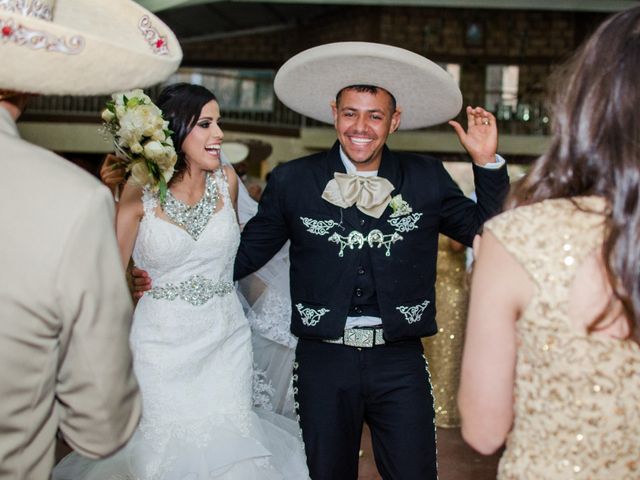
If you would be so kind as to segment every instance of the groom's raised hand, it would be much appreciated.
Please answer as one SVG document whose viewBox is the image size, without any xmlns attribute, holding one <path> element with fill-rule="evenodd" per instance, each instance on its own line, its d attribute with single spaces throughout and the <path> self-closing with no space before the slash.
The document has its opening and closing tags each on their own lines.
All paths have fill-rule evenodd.
<svg viewBox="0 0 640 480">
<path fill-rule="evenodd" d="M 476 165 L 482 166 L 495 162 L 498 143 L 498 133 L 495 117 L 488 111 L 480 107 L 473 108 L 469 106 L 466 108 L 467 124 L 467 130 L 465 131 L 460 123 L 452 120 L 448 122 L 454 129 L 462 145 L 467 151 Z"/>
</svg>

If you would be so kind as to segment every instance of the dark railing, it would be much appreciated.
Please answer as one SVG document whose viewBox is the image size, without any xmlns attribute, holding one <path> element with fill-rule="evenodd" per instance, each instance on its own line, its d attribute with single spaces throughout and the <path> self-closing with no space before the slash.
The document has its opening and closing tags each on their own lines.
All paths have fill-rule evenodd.
<svg viewBox="0 0 640 480">
<path fill-rule="evenodd" d="M 37 96 L 31 100 L 25 120 L 38 121 L 98 121 L 108 96 L 87 96 L 83 97 L 63 96 Z M 259 110 L 255 111 L 244 109 L 222 108 L 222 114 L 223 120 L 231 125 L 243 125 L 247 128 L 256 127 L 263 129 L 299 129 L 306 126 L 323 126 L 325 125 L 296 113 L 291 110 L 274 98 L 272 110 L 268 111 Z M 500 134 L 545 135 L 549 133 L 549 117 L 546 111 L 539 105 L 532 105 L 522 102 L 515 108 L 499 104 L 494 111 L 498 121 Z M 452 129 L 446 123 L 432 128 L 436 131 L 448 131 Z M 153 99 L 157 96 L 157 89 L 152 89 L 148 92 Z M 462 112 L 458 117 L 459 122 L 465 124 Z"/>
</svg>

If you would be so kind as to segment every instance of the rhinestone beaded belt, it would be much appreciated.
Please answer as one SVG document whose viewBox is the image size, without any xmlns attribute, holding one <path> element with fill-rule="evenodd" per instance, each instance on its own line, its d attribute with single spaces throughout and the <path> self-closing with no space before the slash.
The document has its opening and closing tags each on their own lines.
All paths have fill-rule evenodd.
<svg viewBox="0 0 640 480">
<path fill-rule="evenodd" d="M 327 343 L 340 344 L 348 346 L 360 348 L 371 348 L 378 345 L 382 345 L 386 343 L 383 337 L 383 332 L 382 328 L 370 327 L 361 327 L 359 328 L 350 328 L 344 330 L 344 335 L 337 339 L 328 339 L 322 340 Z"/>
<path fill-rule="evenodd" d="M 225 296 L 235 290 L 233 283 L 223 281 L 215 282 L 200 275 L 195 275 L 190 277 L 186 280 L 177 284 L 167 283 L 165 286 L 152 288 L 148 293 L 155 299 L 161 299 L 173 301 L 179 298 L 196 306 L 201 305 L 205 303 L 215 296 Z"/>
</svg>

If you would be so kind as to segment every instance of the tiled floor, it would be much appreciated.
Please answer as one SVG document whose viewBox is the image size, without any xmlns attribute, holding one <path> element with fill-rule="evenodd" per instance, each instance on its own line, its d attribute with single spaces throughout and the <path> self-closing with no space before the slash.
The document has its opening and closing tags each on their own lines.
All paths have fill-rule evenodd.
<svg viewBox="0 0 640 480">
<path fill-rule="evenodd" d="M 437 431 L 438 461 L 439 480 L 495 480 L 497 465 L 500 455 L 484 456 L 477 453 L 465 444 L 461 436 L 459 428 L 448 429 L 440 428 Z M 381 480 L 373 459 L 368 431 L 365 429 L 362 441 L 362 455 L 360 461 L 358 480 Z"/>
</svg>

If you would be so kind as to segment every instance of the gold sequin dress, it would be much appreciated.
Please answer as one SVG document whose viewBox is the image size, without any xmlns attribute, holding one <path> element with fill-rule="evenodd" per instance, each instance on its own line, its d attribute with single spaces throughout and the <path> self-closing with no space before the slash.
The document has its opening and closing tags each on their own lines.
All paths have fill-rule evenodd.
<svg viewBox="0 0 640 480">
<path fill-rule="evenodd" d="M 461 251 L 454 250 L 448 237 L 440 235 L 439 242 L 437 264 L 436 302 L 437 309 L 436 320 L 438 327 L 438 332 L 435 336 L 423 338 L 423 345 L 430 371 L 434 397 L 436 420 L 437 427 L 456 427 L 460 425 L 460 417 L 457 405 L 457 393 L 460 381 L 461 361 L 468 303 L 468 289 L 466 275 L 466 260 L 464 247 Z"/>
<path fill-rule="evenodd" d="M 601 247 L 603 236 L 602 215 L 581 211 L 568 199 L 553 199 L 509 211 L 491 220 L 485 225 L 530 275 L 536 286 L 534 297 L 517 322 L 517 355 L 515 389 L 514 423 L 499 468 L 498 479 L 560 479 L 623 480 L 640 478 L 640 348 L 635 342 L 579 332 L 570 322 L 568 315 L 568 295 L 576 271 L 589 255 Z M 582 207 L 602 212 L 605 201 L 596 197 L 576 198 Z"/>
</svg>

